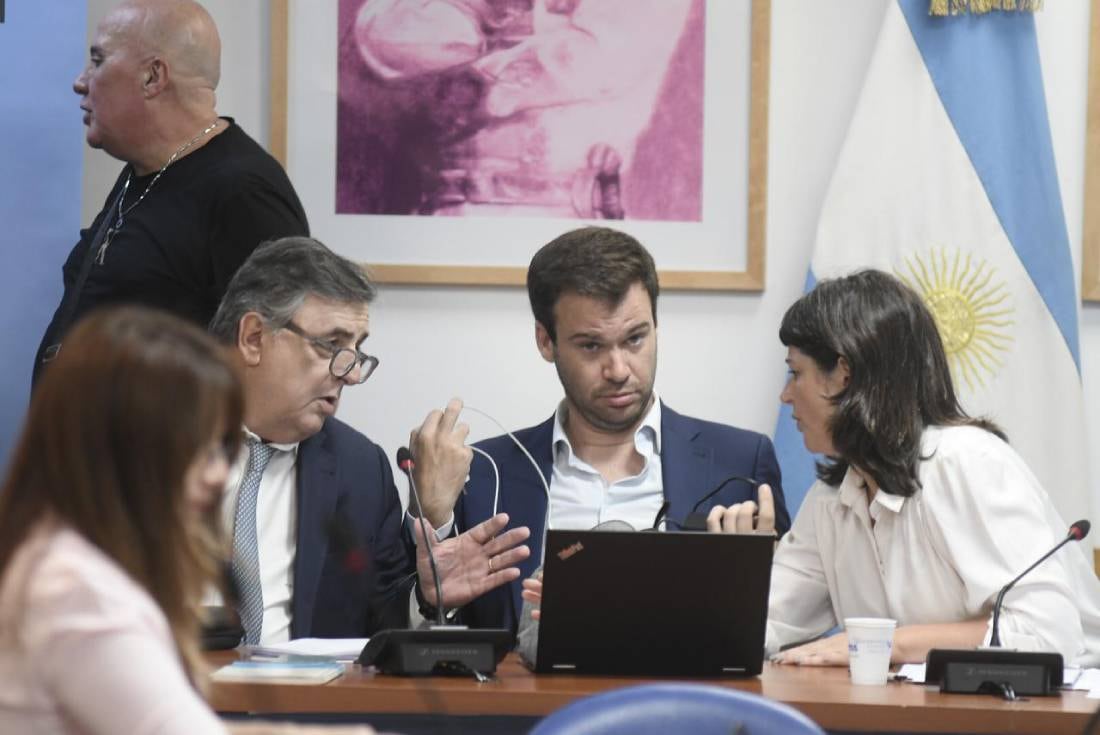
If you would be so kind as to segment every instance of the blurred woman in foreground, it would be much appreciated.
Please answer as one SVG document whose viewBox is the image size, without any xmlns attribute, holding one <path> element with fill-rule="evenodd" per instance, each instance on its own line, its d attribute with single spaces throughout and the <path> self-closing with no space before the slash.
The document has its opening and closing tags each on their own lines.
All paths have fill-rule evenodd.
<svg viewBox="0 0 1100 735">
<path fill-rule="evenodd" d="M 370 733 L 370 728 L 327 728 L 263 723 L 221 723 L 200 695 L 205 669 L 199 648 L 199 603 L 204 589 L 216 579 L 219 555 L 213 531 L 225 479 L 241 435 L 243 399 L 238 379 L 220 347 L 202 331 L 171 315 L 131 307 L 95 312 L 71 331 L 58 358 L 42 373 L 0 499 L 0 732 L 195 735 L 234 733 Z"/>
<path fill-rule="evenodd" d="M 209 515 L 216 508 L 240 434 L 243 398 L 236 376 L 214 342 L 199 330 L 173 317 L 146 310 L 129 308 L 99 311 L 73 329 L 56 361 L 43 372 L 0 496 L 0 682 L 0 732 L 222 733 L 226 730 L 196 691 L 203 665 L 198 644 L 198 600 L 218 569 Z"/>
</svg>

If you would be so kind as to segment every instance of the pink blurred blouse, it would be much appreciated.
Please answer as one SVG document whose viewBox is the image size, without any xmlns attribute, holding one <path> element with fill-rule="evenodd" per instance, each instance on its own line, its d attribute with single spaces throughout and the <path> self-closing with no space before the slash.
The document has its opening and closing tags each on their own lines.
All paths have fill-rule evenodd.
<svg viewBox="0 0 1100 735">
<path fill-rule="evenodd" d="M 153 599 L 110 558 L 72 529 L 44 523 L 17 550 L 0 583 L 0 733 L 130 733 L 142 735 L 226 733 L 225 728 L 190 684 L 182 669 L 166 618 Z"/>
</svg>

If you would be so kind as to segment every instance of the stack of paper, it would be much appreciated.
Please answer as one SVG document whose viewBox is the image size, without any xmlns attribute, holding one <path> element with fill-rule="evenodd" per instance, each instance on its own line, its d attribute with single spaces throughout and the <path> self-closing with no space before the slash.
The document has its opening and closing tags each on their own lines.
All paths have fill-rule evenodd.
<svg viewBox="0 0 1100 735">
<path fill-rule="evenodd" d="M 238 661 L 214 671 L 211 678 L 214 682 L 225 683 L 267 683 L 290 684 L 323 684 L 342 675 L 344 671 L 343 665 L 336 662 L 310 661 L 266 662 L 258 661 Z"/>
<path fill-rule="evenodd" d="M 1093 668 L 1077 669 L 1077 675 L 1070 681 L 1069 674 L 1070 670 L 1066 669 L 1065 687 L 1076 690 L 1087 691 L 1089 699 L 1100 699 L 1100 670 Z"/>
<path fill-rule="evenodd" d="M 253 646 L 249 649 L 251 657 L 279 656 L 324 658 L 351 662 L 356 660 L 365 646 L 368 639 L 364 638 L 343 639 L 301 638 L 282 643 L 263 646 Z"/>
</svg>

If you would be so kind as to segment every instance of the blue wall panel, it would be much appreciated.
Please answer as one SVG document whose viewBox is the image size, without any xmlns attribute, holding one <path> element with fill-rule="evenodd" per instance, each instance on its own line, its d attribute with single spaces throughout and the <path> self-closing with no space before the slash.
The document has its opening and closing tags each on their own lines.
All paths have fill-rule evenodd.
<svg viewBox="0 0 1100 735">
<path fill-rule="evenodd" d="M 0 321 L 0 465 L 5 467 L 25 414 L 29 393 L 31 365 L 40 337 L 61 297 L 61 264 L 77 240 L 80 224 L 83 139 L 82 118 L 72 84 L 86 60 L 86 2 L 77 0 L 0 0 L 4 5 L 0 33 Z"/>
</svg>

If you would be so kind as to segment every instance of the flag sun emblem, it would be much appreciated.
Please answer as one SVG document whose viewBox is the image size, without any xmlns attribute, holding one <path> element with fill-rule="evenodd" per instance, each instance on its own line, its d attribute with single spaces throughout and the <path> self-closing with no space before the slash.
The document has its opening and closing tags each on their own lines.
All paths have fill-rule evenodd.
<svg viewBox="0 0 1100 735">
<path fill-rule="evenodd" d="M 1005 282 L 997 278 L 996 270 L 986 262 L 957 250 L 951 256 L 945 249 L 933 250 L 925 257 L 915 254 L 905 258 L 906 273 L 896 271 L 897 276 L 921 295 L 932 313 L 942 338 L 954 380 L 957 385 L 962 381 L 970 391 L 985 385 L 986 380 L 994 376 L 1002 364 L 1001 356 L 1011 347 L 1014 309 Z"/>
</svg>

